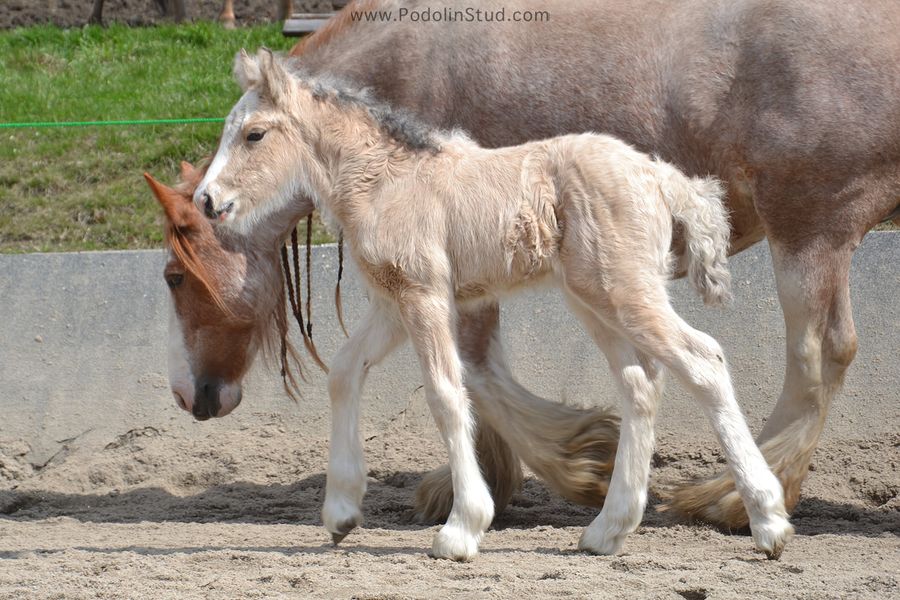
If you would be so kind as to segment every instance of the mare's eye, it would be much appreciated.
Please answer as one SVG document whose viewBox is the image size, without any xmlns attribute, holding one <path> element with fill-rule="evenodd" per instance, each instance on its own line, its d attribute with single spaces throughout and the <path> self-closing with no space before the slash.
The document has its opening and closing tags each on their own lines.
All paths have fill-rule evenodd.
<svg viewBox="0 0 900 600">
<path fill-rule="evenodd" d="M 179 286 L 183 283 L 184 275 L 179 273 L 174 273 L 165 276 L 166 284 L 172 289 L 173 289 Z"/>
<path fill-rule="evenodd" d="M 257 142 L 263 139 L 266 132 L 258 130 L 254 130 L 249 133 L 245 139 L 249 142 Z"/>
</svg>

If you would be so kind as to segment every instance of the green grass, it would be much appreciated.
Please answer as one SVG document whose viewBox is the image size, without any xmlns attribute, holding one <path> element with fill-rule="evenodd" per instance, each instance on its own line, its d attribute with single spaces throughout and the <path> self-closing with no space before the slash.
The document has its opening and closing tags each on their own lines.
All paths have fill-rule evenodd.
<svg viewBox="0 0 900 600">
<path fill-rule="evenodd" d="M 278 24 L 227 31 L 214 22 L 144 28 L 129 28 L 119 25 L 66 30 L 45 26 L 0 31 L 0 122 L 121 120 L 163 118 L 224 117 L 241 94 L 231 75 L 232 58 L 241 47 L 254 49 L 262 45 L 285 51 L 295 42 L 282 36 Z M 222 124 L 209 124 L 0 130 L 0 252 L 58 251 L 161 247 L 162 239 L 159 209 L 141 176 L 146 170 L 167 183 L 176 181 L 181 160 L 197 161 L 214 151 Z M 328 239 L 321 229 L 316 229 L 317 242 Z"/>
<path fill-rule="evenodd" d="M 282 36 L 278 24 L 227 31 L 214 22 L 131 29 L 120 25 L 64 30 L 47 26 L 0 31 L 0 122 L 119 120 L 159 118 L 224 117 L 240 95 L 231 75 L 232 58 L 241 47 L 254 49 L 262 45 L 286 51 L 294 42 Z M 163 181 L 175 182 L 181 160 L 197 161 L 214 151 L 221 124 L 196 124 L 53 129 L 0 129 L 0 252 L 58 251 L 160 247 L 162 234 L 159 211 L 141 175 L 146 170 Z M 318 225 L 314 237 L 317 243 L 330 239 Z"/>
</svg>

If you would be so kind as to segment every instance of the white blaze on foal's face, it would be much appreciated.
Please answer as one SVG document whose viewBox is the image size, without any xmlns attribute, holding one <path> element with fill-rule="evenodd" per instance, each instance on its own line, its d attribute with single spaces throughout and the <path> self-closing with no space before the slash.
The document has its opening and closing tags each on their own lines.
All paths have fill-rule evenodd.
<svg viewBox="0 0 900 600">
<path fill-rule="evenodd" d="M 251 144 L 261 141 L 266 132 L 259 130 L 247 133 L 248 139 L 242 140 L 243 127 L 248 117 L 254 113 L 259 104 L 258 94 L 254 89 L 245 93 L 226 118 L 225 124 L 218 149 L 206 173 L 194 193 L 193 198 L 195 205 L 210 219 L 225 223 L 232 223 L 241 211 L 240 200 L 233 189 L 228 189 L 227 181 L 222 175 L 228 165 L 233 171 L 241 157 L 237 156 L 232 162 L 232 155 L 238 155 L 244 142 Z"/>
<path fill-rule="evenodd" d="M 251 57 L 242 50 L 235 62 L 235 75 L 244 90 L 243 95 L 227 117 L 218 149 L 206 173 L 194 193 L 193 202 L 208 219 L 247 231 L 266 216 L 281 209 L 300 195 L 309 196 L 309 190 L 304 187 L 292 167 L 302 154 L 289 111 L 283 109 L 297 99 L 293 89 L 292 78 L 267 50 L 255 57 Z M 246 223 L 248 216 L 253 222 Z"/>
</svg>

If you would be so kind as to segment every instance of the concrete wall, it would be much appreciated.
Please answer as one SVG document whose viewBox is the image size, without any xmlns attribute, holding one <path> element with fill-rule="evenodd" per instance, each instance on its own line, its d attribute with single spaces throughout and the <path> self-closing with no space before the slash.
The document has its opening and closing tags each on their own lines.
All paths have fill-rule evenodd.
<svg viewBox="0 0 900 600">
<path fill-rule="evenodd" d="M 309 434 L 327 435 L 327 400 L 322 376 L 314 375 L 301 401 L 295 405 L 283 395 L 276 372 L 257 367 L 248 380 L 242 404 L 231 417 L 199 424 L 175 407 L 166 382 L 167 291 L 161 276 L 165 256 L 159 251 L 66 254 L 2 255 L 0 266 L 0 439 L 23 439 L 31 446 L 30 461 L 39 465 L 75 436 L 82 443 L 103 444 L 131 428 L 150 426 L 188 435 L 196 428 L 237 428 L 274 412 L 289 415 Z M 870 233 L 855 256 L 851 288 L 861 348 L 829 423 L 829 434 L 851 438 L 863 423 L 876 432 L 896 431 L 900 413 L 900 233 Z M 736 301 L 729 309 L 706 309 L 682 280 L 672 285 L 676 307 L 691 323 L 717 337 L 726 349 L 740 399 L 753 428 L 757 429 L 777 397 L 783 377 L 784 331 L 765 243 L 732 259 Z M 545 290 L 516 298 L 505 306 L 502 321 L 513 369 L 527 386 L 545 396 L 579 404 L 617 402 L 603 359 L 564 308 L 556 292 Z M 418 368 L 409 350 L 404 348 L 373 373 L 367 388 L 366 429 L 375 431 L 404 411 L 425 415 Z M 336 326 L 331 299 L 336 268 L 335 247 L 320 247 L 314 256 L 314 333 L 323 356 L 329 359 L 343 338 Z M 700 411 L 671 382 L 660 418 L 660 432 L 697 434 L 706 430 Z M 361 314 L 365 300 L 352 275 L 343 289 L 348 326 Z"/>
</svg>

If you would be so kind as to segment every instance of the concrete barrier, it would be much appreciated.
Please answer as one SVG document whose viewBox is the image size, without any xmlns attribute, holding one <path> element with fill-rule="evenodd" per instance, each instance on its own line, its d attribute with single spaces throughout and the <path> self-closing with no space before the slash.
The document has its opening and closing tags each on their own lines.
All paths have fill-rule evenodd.
<svg viewBox="0 0 900 600">
<path fill-rule="evenodd" d="M 166 381 L 167 291 L 162 279 L 164 256 L 161 250 L 64 254 L 0 255 L 0 438 L 25 440 L 31 447 L 29 461 L 42 465 L 69 441 L 103 444 L 128 429 L 149 426 L 189 434 L 193 428 L 235 428 L 274 412 L 291 415 L 310 434 L 327 436 L 327 399 L 322 375 L 314 373 L 301 401 L 295 405 L 284 396 L 276 372 L 257 367 L 248 379 L 244 402 L 231 417 L 199 424 L 175 407 Z M 860 350 L 829 423 L 829 434 L 851 438 L 863 422 L 875 433 L 896 431 L 900 417 L 900 233 L 878 232 L 868 235 L 855 257 L 851 285 Z M 783 377 L 784 329 L 774 286 L 767 245 L 761 244 L 731 260 L 736 300 L 729 309 L 706 309 L 683 280 L 672 284 L 676 307 L 692 324 L 718 338 L 726 350 L 741 403 L 755 431 L 775 403 Z M 545 397 L 583 404 L 618 402 L 603 359 L 555 293 L 544 290 L 514 298 L 503 308 L 502 325 L 514 370 L 524 384 Z M 425 415 L 418 368 L 409 349 L 404 349 L 371 374 L 367 388 L 366 429 L 377 430 L 406 410 Z M 331 299 L 337 266 L 334 246 L 314 250 L 314 335 L 324 357 L 331 357 L 343 338 L 337 328 Z M 660 431 L 704 435 L 707 430 L 699 409 L 671 382 L 661 414 Z M 366 300 L 352 275 L 344 287 L 346 317 L 349 326 L 360 316 Z"/>
</svg>

